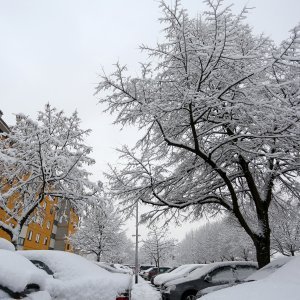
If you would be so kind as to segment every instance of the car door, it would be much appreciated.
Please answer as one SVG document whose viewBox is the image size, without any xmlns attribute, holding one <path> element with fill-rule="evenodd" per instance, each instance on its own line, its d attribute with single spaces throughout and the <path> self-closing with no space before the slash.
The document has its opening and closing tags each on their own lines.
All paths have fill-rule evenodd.
<svg viewBox="0 0 300 300">
<path fill-rule="evenodd" d="M 207 280 L 210 284 L 212 286 L 230 283 L 232 283 L 236 281 L 235 275 L 231 266 L 222 266 L 217 268 L 208 274 Z"/>
<path fill-rule="evenodd" d="M 234 269 L 234 275 L 237 281 L 241 281 L 245 279 L 257 270 L 257 268 L 253 265 L 237 265 Z"/>
</svg>

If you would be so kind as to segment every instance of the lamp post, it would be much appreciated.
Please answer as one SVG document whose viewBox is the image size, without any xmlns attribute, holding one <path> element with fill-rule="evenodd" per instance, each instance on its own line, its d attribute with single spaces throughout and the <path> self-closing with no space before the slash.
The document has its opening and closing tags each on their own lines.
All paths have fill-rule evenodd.
<svg viewBox="0 0 300 300">
<path fill-rule="evenodd" d="M 138 235 L 139 237 L 138 232 L 138 200 L 136 203 L 136 243 L 135 260 L 135 282 L 137 285 L 138 281 L 138 270 L 139 266 L 138 261 Z"/>
<path fill-rule="evenodd" d="M 139 238 L 138 229 L 138 222 L 139 224 L 138 215 L 138 200 L 136 203 L 136 234 L 132 236 L 134 236 L 136 237 L 136 241 L 135 258 L 135 282 L 137 285 L 138 281 L 138 273 L 139 269 L 138 256 L 138 236 Z"/>
</svg>

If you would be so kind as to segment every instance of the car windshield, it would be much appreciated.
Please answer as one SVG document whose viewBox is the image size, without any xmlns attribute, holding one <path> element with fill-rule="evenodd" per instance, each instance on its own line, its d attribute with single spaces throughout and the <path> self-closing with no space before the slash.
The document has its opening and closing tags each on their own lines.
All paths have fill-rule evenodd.
<svg viewBox="0 0 300 300">
<path fill-rule="evenodd" d="M 284 265 L 289 261 L 290 261 L 291 257 L 281 257 L 283 258 L 279 258 L 273 261 L 264 267 L 254 273 L 245 279 L 245 281 L 253 281 L 262 279 L 268 276 L 273 273 Z"/>
<path fill-rule="evenodd" d="M 52 270 L 43 262 L 38 260 L 30 260 L 34 265 L 40 269 L 41 269 L 47 272 L 47 274 L 52 275 L 54 274 Z"/>
</svg>

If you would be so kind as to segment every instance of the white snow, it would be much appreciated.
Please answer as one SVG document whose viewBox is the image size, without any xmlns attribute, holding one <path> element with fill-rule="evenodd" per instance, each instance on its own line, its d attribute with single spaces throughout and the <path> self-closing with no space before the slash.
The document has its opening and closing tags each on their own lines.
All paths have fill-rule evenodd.
<svg viewBox="0 0 300 300">
<path fill-rule="evenodd" d="M 125 291 L 131 283 L 131 276 L 124 274 L 111 273 L 98 266 L 78 255 L 66 252 L 60 251 L 34 250 L 36 251 L 19 251 L 19 253 L 30 259 L 39 260 L 45 263 L 54 273 L 53 278 L 47 280 L 46 289 L 50 294 L 51 296 L 61 300 L 69 299 L 76 300 L 92 300 L 96 299 L 101 300 L 115 300 L 115 299 L 119 292 Z"/>
<path fill-rule="evenodd" d="M 50 300 L 52 299 L 50 295 L 47 291 L 38 291 L 40 292 L 36 292 L 29 295 L 25 298 L 23 299 L 26 300 Z"/>
<path fill-rule="evenodd" d="M 300 300 L 300 257 L 293 257 L 281 267 L 266 277 L 262 276 L 262 271 L 258 277 L 262 277 L 259 280 L 246 283 L 214 292 L 203 297 L 201 297 L 201 300 L 241 300 L 239 299 L 248 300 Z M 252 278 L 256 275 L 254 274 L 247 279 Z"/>
<path fill-rule="evenodd" d="M 13 244 L 7 240 L 3 238 L 0 238 L 0 249 L 12 251 L 15 251 L 15 248 Z"/>
<path fill-rule="evenodd" d="M 146 281 L 139 276 L 138 281 L 138 283 L 133 285 L 132 288 L 132 299 L 130 300 L 159 300 L 161 299 L 161 295 L 159 291 L 157 291 L 154 287 L 150 285 L 150 283 Z"/>
<path fill-rule="evenodd" d="M 31 283 L 35 283 L 39 285 L 42 290 L 45 285 L 46 280 L 49 276 L 43 271 L 34 266 L 31 262 L 17 253 L 7 250 L 0 250 L 0 284 L 5 287 L 9 288 L 12 292 L 20 292 L 24 291 L 27 285 Z"/>
</svg>

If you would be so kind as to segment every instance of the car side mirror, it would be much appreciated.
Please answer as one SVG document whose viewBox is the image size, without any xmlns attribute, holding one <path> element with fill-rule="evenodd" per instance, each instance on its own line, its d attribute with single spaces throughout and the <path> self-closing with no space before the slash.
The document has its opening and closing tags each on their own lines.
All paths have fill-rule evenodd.
<svg viewBox="0 0 300 300">
<path fill-rule="evenodd" d="M 204 281 L 208 282 L 208 283 L 212 282 L 212 279 L 210 275 L 208 274 L 204 277 Z"/>
</svg>

